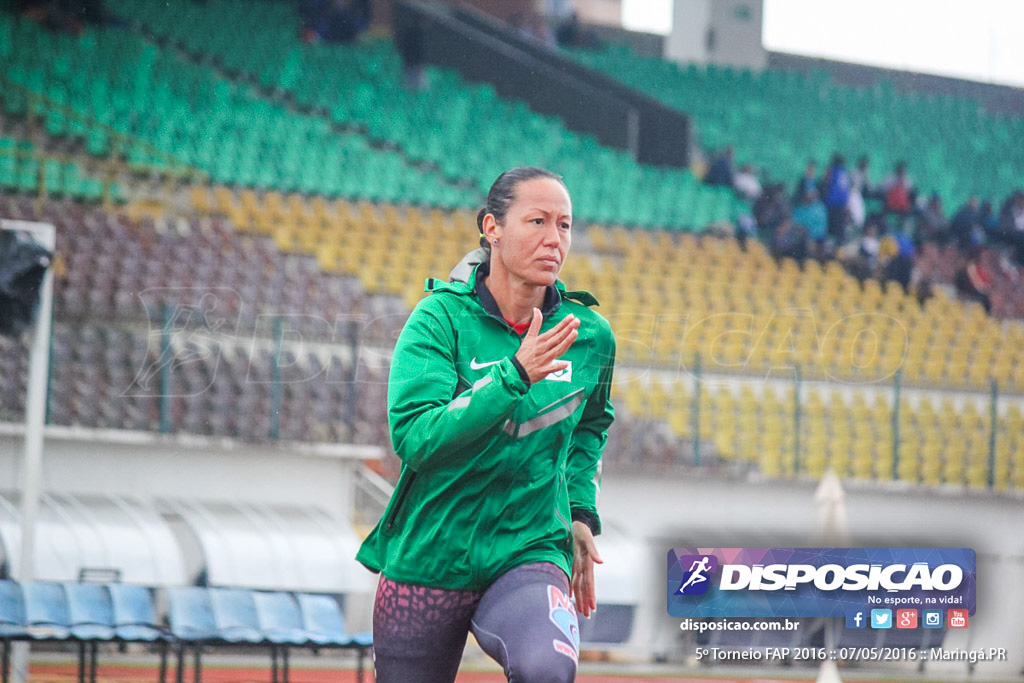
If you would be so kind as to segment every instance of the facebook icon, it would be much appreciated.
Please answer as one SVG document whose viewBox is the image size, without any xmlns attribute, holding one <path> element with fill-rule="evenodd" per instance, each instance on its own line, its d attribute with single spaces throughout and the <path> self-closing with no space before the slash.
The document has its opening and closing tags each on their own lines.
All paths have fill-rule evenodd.
<svg viewBox="0 0 1024 683">
<path fill-rule="evenodd" d="M 866 624 L 867 618 L 864 610 L 855 610 L 846 612 L 846 627 L 849 628 L 861 629 L 866 628 Z"/>
</svg>

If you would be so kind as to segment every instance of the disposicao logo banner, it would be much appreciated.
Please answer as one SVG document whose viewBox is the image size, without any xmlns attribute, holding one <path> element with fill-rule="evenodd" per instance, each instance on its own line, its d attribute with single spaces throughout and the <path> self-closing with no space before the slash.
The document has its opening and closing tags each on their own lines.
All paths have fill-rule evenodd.
<svg viewBox="0 0 1024 683">
<path fill-rule="evenodd" d="M 976 555 L 970 548 L 674 548 L 667 553 L 667 610 L 672 617 L 843 617 L 850 612 L 900 608 L 968 610 L 970 616 L 975 613 L 976 585 Z"/>
</svg>

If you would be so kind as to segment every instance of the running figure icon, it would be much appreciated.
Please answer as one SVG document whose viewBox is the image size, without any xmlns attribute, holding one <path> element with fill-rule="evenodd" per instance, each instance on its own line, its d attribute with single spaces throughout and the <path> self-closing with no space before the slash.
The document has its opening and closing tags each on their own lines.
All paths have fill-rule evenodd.
<svg viewBox="0 0 1024 683">
<path fill-rule="evenodd" d="M 678 593 L 683 593 L 689 586 L 708 581 L 706 574 L 710 569 L 708 565 L 709 561 L 709 556 L 704 556 L 698 561 L 694 560 L 689 569 L 690 575 L 680 588 Z"/>
</svg>

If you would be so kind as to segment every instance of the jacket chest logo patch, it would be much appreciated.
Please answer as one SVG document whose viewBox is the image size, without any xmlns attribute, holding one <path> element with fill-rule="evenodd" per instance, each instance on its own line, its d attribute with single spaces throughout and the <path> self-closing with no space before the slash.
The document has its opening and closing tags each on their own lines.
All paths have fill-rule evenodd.
<svg viewBox="0 0 1024 683">
<path fill-rule="evenodd" d="M 572 365 L 571 361 L 559 361 L 562 362 L 567 362 L 568 364 L 564 369 L 550 373 L 545 378 L 546 380 L 566 382 L 572 382 Z"/>
</svg>

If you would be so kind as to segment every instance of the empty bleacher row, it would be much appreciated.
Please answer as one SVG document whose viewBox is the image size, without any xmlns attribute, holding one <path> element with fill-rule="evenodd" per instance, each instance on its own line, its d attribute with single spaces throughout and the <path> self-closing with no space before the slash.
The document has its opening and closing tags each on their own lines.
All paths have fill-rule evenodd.
<svg viewBox="0 0 1024 683">
<path fill-rule="evenodd" d="M 5 113 L 16 118 L 30 114 L 47 118 L 47 135 L 81 140 L 91 154 L 102 156 L 116 153 L 106 127 L 128 136 L 121 140 L 142 140 L 161 152 L 205 171 L 219 182 L 393 201 L 415 197 L 427 203 L 463 205 L 476 196 L 446 182 L 436 174 L 415 168 L 394 154 L 372 147 L 362 135 L 335 131 L 326 119 L 297 113 L 280 104 L 260 97 L 250 86 L 233 83 L 212 71 L 154 47 L 132 33 L 113 29 L 89 29 L 80 37 L 55 34 L 26 19 L 0 11 L 0 34 L 6 34 L 9 46 L 7 77 L 13 82 L 77 113 L 74 119 L 56 118 L 41 99 L 34 102 L 39 111 L 29 112 L 25 95 L 15 88 L 4 99 Z M 159 166 L 166 161 L 139 144 L 126 152 L 130 162 Z M 89 129 L 81 121 L 95 121 L 97 125 Z"/>
<path fill-rule="evenodd" d="M 33 201 L 24 197 L 0 195 L 0 215 L 12 219 L 47 220 L 57 227 L 57 313 L 106 319 L 114 317 L 162 326 L 164 311 L 186 300 L 202 301 L 204 293 L 211 296 L 204 301 L 208 312 L 223 318 L 221 332 L 252 329 L 262 317 L 288 315 L 294 325 L 307 321 L 307 332 L 330 339 L 337 318 L 359 316 L 376 323 L 366 328 L 375 342 L 394 338 L 406 312 L 399 302 L 368 294 L 357 281 L 322 273 L 311 254 L 283 253 L 273 242 L 240 234 L 221 219 L 182 221 L 156 226 L 150 219 L 134 220 L 123 214 L 109 214 L 93 206 L 71 201 L 49 201 L 37 217 Z"/>
<path fill-rule="evenodd" d="M 85 171 L 74 162 L 51 158 L 40 161 L 31 142 L 7 136 L 0 136 L 0 192 L 37 193 L 41 185 L 45 186 L 46 192 L 58 197 L 65 197 L 82 200 L 99 200 L 103 193 L 103 180 Z M 120 185 L 113 183 L 112 192 L 115 199 L 120 198 Z"/>
<path fill-rule="evenodd" d="M 0 636 L 4 642 L 3 679 L 8 681 L 9 667 L 8 649 L 12 641 L 78 644 L 79 650 L 79 680 L 97 681 L 98 647 L 101 643 L 144 644 L 158 649 L 161 657 L 157 680 L 164 682 L 168 673 L 167 656 L 172 648 L 177 654 L 176 680 L 184 680 L 186 648 L 194 652 L 193 680 L 201 681 L 201 651 L 212 646 L 247 646 L 265 648 L 272 653 L 272 681 L 289 681 L 289 649 L 294 648 L 354 650 L 358 657 L 358 679 L 362 680 L 365 659 L 373 640 L 370 633 L 349 633 L 343 610 L 334 597 L 328 595 L 218 587 L 170 587 L 157 590 L 143 585 L 115 583 L 65 583 L 0 581 Z"/>
<path fill-rule="evenodd" d="M 57 226 L 59 256 L 49 412 L 52 424 L 194 433 L 256 440 L 271 439 L 380 443 L 382 438 L 384 377 L 376 349 L 391 345 L 408 312 L 393 298 L 367 295 L 357 281 L 319 273 L 313 258 L 282 255 L 270 241 L 246 237 L 210 223 L 205 231 L 196 223 L 186 223 L 159 234 L 151 224 L 144 225 L 72 202 L 50 201 L 46 218 Z M 2 339 L 5 350 L 0 363 L 20 388 L 27 385 L 27 356 L 18 342 Z M 32 217 L 32 202 L 19 198 L 2 198 L 0 216 Z M 0 408 L 8 417 L 23 414 L 24 391 L 4 392 Z"/>
<path fill-rule="evenodd" d="M 366 291 L 400 294 L 410 309 L 423 295 L 423 284 L 426 277 L 446 274 L 474 244 L 475 214 L 467 210 L 447 212 L 436 209 L 400 209 L 393 205 L 376 206 L 367 202 L 353 203 L 340 200 L 329 202 L 318 196 L 310 200 L 296 194 L 284 195 L 272 191 L 260 195 L 248 189 L 236 194 L 221 186 L 212 192 L 201 186 L 194 186 L 191 195 L 194 208 L 202 215 L 224 215 L 240 231 L 272 239 L 277 248 L 284 253 L 313 255 L 324 273 L 357 276 Z"/>
<path fill-rule="evenodd" d="M 920 485 L 1019 490 L 1024 487 L 1023 407 L 1018 397 L 993 407 L 990 400 L 962 395 L 920 392 L 902 396 L 895 406 L 892 390 L 865 391 L 835 384 L 811 383 L 796 385 L 791 381 L 762 381 L 715 378 L 698 381 L 693 375 L 626 371 L 620 372 L 614 388 L 620 415 L 629 420 L 652 420 L 668 426 L 667 440 L 676 437 L 676 453 L 668 460 L 630 463 L 636 467 L 694 463 L 694 443 L 702 443 L 703 464 L 744 472 L 755 471 L 768 478 L 802 476 L 818 479 L 829 468 L 845 479 L 865 481 L 899 481 Z M 628 449 L 616 457 L 626 459 L 633 455 Z"/>
<path fill-rule="evenodd" d="M 580 219 L 700 230 L 712 222 L 733 219 L 744 207 L 727 191 L 702 187 L 688 170 L 651 168 L 637 164 L 626 153 L 599 146 L 592 138 L 569 131 L 560 121 L 531 111 L 522 104 L 503 101 L 489 85 L 468 84 L 450 71 L 430 69 L 431 87 L 424 92 L 410 92 L 404 88 L 400 60 L 391 40 L 366 41 L 358 46 L 304 45 L 298 39 L 300 22 L 292 6 L 264 2 L 257 6 L 232 0 L 217 0 L 197 9 L 185 3 L 137 2 L 112 3 L 111 8 L 172 46 L 179 46 L 203 63 L 213 63 L 240 83 L 257 83 L 265 90 L 293 97 L 298 106 L 320 113 L 321 120 L 364 132 L 373 142 L 397 146 L 404 159 L 436 168 L 457 187 L 473 186 L 472 194 L 482 195 L 500 172 L 514 165 L 533 164 L 549 167 L 564 175 L 574 191 Z M 422 188 L 409 186 L 401 200 L 430 205 L 471 206 L 477 199 L 463 192 L 456 202 L 441 203 L 424 199 Z M 251 41 L 232 41 L 219 34 L 223 25 L 244 26 Z M 275 189 L 288 190 L 287 185 L 275 185 Z M 372 196 L 340 193 L 347 197 Z M 190 19 L 181 23 L 182 12 Z"/>
<path fill-rule="evenodd" d="M 308 344 L 284 345 L 279 354 L 276 343 L 205 334 L 202 329 L 174 329 L 169 347 L 161 347 L 161 332 L 138 327 L 57 324 L 53 330 L 48 416 L 50 424 L 230 437 L 250 441 L 279 440 L 371 444 L 386 443 L 384 408 L 386 371 L 364 361 L 354 368 L 350 347 L 310 349 Z M 24 414 L 24 391 L 28 374 L 26 349 L 13 340 L 0 340 L 4 357 L 0 366 L 18 391 L 6 391 L 0 399 L 0 414 L 5 420 L 16 421 Z"/>
<path fill-rule="evenodd" d="M 161 333 L 135 328 L 72 326 L 57 323 L 53 338 L 50 419 L 53 424 L 219 436 L 253 440 L 276 440 L 376 444 L 386 435 L 383 424 L 385 375 L 364 363 L 353 369 L 351 348 L 309 350 L 308 345 L 278 349 L 275 343 L 205 333 L 201 328 L 174 329 L 169 347 L 161 347 Z"/>
</svg>

